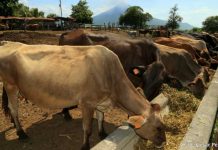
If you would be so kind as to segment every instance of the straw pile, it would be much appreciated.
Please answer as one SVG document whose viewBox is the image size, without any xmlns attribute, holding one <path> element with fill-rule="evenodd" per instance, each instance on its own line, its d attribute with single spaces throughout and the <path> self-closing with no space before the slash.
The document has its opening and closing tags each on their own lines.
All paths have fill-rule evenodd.
<svg viewBox="0 0 218 150">
<path fill-rule="evenodd" d="M 181 141 L 183 138 L 186 132 L 194 114 L 199 106 L 200 100 L 195 97 L 188 91 L 184 89 L 179 89 L 179 90 L 168 86 L 168 85 L 164 84 L 162 88 L 162 92 L 165 96 L 169 98 L 169 103 L 170 111 L 169 115 L 165 116 L 164 118 L 164 122 L 167 127 L 166 131 L 167 143 L 163 149 L 166 150 L 177 150 Z M 156 149 L 152 143 L 151 142 L 147 142 L 140 139 L 136 145 L 135 146 L 135 150 L 154 150 Z"/>
</svg>

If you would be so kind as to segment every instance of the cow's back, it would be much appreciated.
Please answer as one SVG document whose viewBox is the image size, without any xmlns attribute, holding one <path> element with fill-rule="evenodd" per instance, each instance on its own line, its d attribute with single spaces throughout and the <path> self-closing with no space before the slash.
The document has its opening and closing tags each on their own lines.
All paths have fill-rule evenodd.
<svg viewBox="0 0 218 150">
<path fill-rule="evenodd" d="M 22 94 L 27 98 L 32 100 L 39 105 L 47 105 L 53 107 L 62 106 L 60 107 L 76 104 L 82 99 L 86 97 L 96 97 L 100 99 L 107 94 L 110 95 L 112 80 L 111 74 L 115 71 L 122 70 L 122 66 L 117 64 L 119 64 L 119 60 L 113 52 L 102 46 L 87 46 L 83 47 L 79 46 L 75 47 L 71 46 L 61 46 L 39 45 L 24 45 L 13 55 L 14 68 L 12 68 L 16 73 L 14 77 L 14 81 L 17 85 Z M 58 103 L 61 102 L 61 105 Z"/>
</svg>

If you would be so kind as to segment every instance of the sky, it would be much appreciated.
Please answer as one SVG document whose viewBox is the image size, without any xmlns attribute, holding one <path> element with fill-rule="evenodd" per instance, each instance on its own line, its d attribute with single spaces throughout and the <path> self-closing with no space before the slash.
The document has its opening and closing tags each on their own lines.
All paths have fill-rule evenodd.
<svg viewBox="0 0 218 150">
<path fill-rule="evenodd" d="M 94 16 L 112 8 L 117 5 L 125 3 L 131 6 L 138 6 L 142 7 L 145 12 L 149 12 L 153 17 L 160 19 L 167 20 L 169 16 L 169 11 L 176 3 L 179 9 L 178 14 L 183 17 L 183 21 L 181 22 L 185 22 L 190 24 L 196 27 L 201 27 L 203 22 L 206 18 L 210 16 L 214 16 L 218 15 L 217 0 L 87 0 L 89 8 L 94 13 L 93 17 Z M 59 2 L 61 0 L 19 0 L 20 2 L 25 4 L 31 8 L 35 7 L 45 12 L 45 16 L 46 15 L 50 13 L 55 13 L 59 15 L 60 15 Z M 68 17 L 71 13 L 71 9 L 72 5 L 76 5 L 77 4 L 79 0 L 62 0 L 62 2 L 63 16 Z"/>
</svg>

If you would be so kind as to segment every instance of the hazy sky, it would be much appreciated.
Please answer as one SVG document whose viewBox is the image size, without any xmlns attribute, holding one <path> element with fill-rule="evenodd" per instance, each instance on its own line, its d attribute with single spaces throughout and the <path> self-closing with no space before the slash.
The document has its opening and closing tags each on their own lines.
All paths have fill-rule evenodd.
<svg viewBox="0 0 218 150">
<path fill-rule="evenodd" d="M 203 21 L 209 16 L 213 16 L 218 15 L 218 7 L 217 9 L 218 1 L 216 0 L 87 0 L 89 6 L 92 11 L 93 11 L 94 15 L 96 15 L 109 9 L 121 3 L 125 3 L 132 6 L 135 5 L 139 6 L 143 8 L 145 12 L 149 12 L 153 17 L 166 20 L 168 19 L 170 8 L 171 8 L 176 4 L 177 4 L 179 9 L 178 13 L 183 17 L 183 22 L 185 22 L 189 23 L 194 26 L 201 27 Z M 60 14 L 59 4 L 59 0 L 20 0 L 20 2 L 22 2 L 32 8 L 32 7 L 36 7 L 43 11 L 47 14 L 49 13 L 53 13 Z M 69 16 L 71 13 L 71 6 L 77 4 L 79 0 L 62 0 L 63 16 Z"/>
</svg>

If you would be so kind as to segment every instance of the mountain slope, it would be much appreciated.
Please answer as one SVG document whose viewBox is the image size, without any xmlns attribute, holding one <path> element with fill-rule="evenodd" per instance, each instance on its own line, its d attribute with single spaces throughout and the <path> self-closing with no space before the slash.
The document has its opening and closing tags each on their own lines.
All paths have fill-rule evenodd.
<svg viewBox="0 0 218 150">
<path fill-rule="evenodd" d="M 99 25 L 104 25 L 105 22 L 106 26 L 108 22 L 112 23 L 116 23 L 120 21 L 119 20 L 120 15 L 124 13 L 125 11 L 129 6 L 130 5 L 125 4 L 122 4 L 118 5 L 114 7 L 109 10 L 102 13 L 93 17 L 93 23 Z M 153 18 L 152 20 L 148 22 L 148 25 L 155 26 L 159 26 L 163 25 L 164 26 L 167 22 L 166 20 L 156 19 L 158 18 Z M 178 29 L 185 30 L 189 30 L 193 28 L 193 26 L 187 23 L 180 23 L 180 28 Z"/>
<path fill-rule="evenodd" d="M 125 11 L 129 6 L 130 5 L 124 4 L 120 5 L 118 5 L 114 7 L 109 10 L 102 13 L 98 15 L 94 16 L 93 21 L 94 24 L 103 25 L 105 23 L 107 24 L 108 22 L 113 23 L 117 23 L 119 20 L 120 15 L 124 13 Z"/>
</svg>

